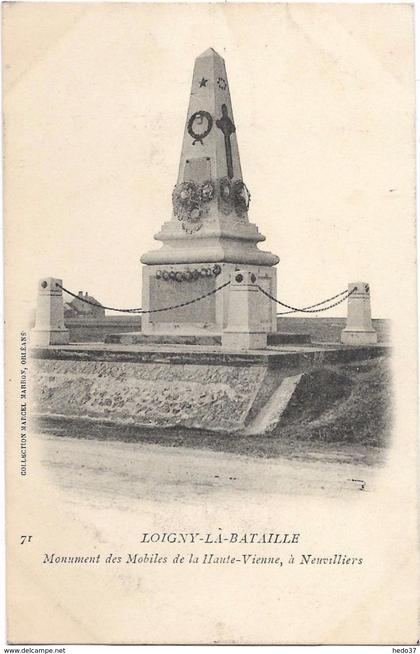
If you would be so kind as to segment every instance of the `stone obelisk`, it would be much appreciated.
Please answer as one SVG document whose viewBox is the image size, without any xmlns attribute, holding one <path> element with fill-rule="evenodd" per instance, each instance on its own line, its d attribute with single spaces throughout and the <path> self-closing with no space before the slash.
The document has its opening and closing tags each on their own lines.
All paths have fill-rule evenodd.
<svg viewBox="0 0 420 654">
<path fill-rule="evenodd" d="M 213 290 L 228 280 L 233 271 L 245 268 L 255 274 L 260 285 L 271 294 L 276 294 L 276 271 L 274 267 L 280 259 L 275 255 L 258 249 L 257 244 L 266 239 L 248 219 L 250 194 L 242 178 L 238 146 L 227 75 L 223 58 L 210 48 L 198 57 L 195 62 L 190 99 L 184 135 L 177 183 L 172 193 L 173 213 L 171 220 L 165 222 L 155 239 L 163 243 L 160 249 L 145 253 L 141 258 L 143 265 L 143 309 L 156 309 L 183 303 Z M 143 333 L 172 334 L 192 334 L 221 333 L 227 322 L 227 288 L 200 301 L 182 308 L 142 315 L 142 329 Z M 262 299 L 261 310 L 268 331 L 276 331 L 274 304 Z"/>
</svg>

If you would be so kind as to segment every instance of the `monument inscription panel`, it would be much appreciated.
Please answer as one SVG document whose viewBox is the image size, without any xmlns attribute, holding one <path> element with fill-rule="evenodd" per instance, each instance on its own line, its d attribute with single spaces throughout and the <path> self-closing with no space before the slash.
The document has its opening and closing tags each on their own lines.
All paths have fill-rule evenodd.
<svg viewBox="0 0 420 654">
<path fill-rule="evenodd" d="M 173 306 L 187 302 L 214 290 L 217 285 L 217 279 L 213 277 L 201 277 L 187 281 L 166 280 L 150 277 L 150 293 L 151 303 L 149 307 L 153 310 Z M 157 323 L 193 323 L 198 324 L 215 322 L 215 293 L 196 302 L 185 306 L 150 314 L 150 322 Z"/>
</svg>

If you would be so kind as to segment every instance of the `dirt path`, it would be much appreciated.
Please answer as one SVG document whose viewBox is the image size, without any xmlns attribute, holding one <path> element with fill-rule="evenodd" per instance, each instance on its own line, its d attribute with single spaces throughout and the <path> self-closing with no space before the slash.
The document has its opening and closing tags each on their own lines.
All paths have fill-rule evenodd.
<svg viewBox="0 0 420 654">
<path fill-rule="evenodd" d="M 36 436 L 42 444 L 42 463 L 53 482 L 70 496 L 82 496 L 100 499 L 112 498 L 113 502 L 123 506 L 135 499 L 141 499 L 160 503 L 201 501 L 206 498 L 220 500 L 234 496 L 243 500 L 288 495 L 335 496 L 352 495 L 373 490 L 375 482 L 375 468 L 358 463 L 337 462 L 315 457 L 308 461 L 284 459 L 261 459 L 227 453 L 179 447 L 169 447 L 153 444 L 90 440 L 43 434 Z"/>
</svg>

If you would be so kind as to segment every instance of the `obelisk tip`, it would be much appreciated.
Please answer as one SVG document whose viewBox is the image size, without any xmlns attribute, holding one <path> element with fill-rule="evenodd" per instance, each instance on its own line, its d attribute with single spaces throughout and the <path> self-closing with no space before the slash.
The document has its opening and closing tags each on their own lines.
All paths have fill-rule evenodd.
<svg viewBox="0 0 420 654">
<path fill-rule="evenodd" d="M 207 58 L 211 57 L 220 59 L 224 62 L 223 57 L 220 56 L 214 49 L 210 47 L 205 51 L 198 56 L 197 59 L 203 58 Z"/>
</svg>

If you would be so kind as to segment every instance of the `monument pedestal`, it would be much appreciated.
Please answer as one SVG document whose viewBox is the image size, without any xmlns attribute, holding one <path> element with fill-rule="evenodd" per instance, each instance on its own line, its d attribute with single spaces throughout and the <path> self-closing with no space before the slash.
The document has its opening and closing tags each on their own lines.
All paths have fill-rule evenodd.
<svg viewBox="0 0 420 654">
<path fill-rule="evenodd" d="M 221 335 L 228 323 L 229 293 L 229 285 L 218 291 L 216 289 L 230 281 L 232 274 L 241 267 L 232 263 L 212 264 L 206 263 L 143 266 L 143 305 L 154 312 L 142 314 L 142 333 L 146 335 L 166 335 L 170 336 L 185 335 Z M 276 332 L 276 306 L 261 293 L 257 292 L 256 308 L 263 332 Z M 246 267 L 250 274 L 254 274 L 258 284 L 269 294 L 276 294 L 276 268 L 250 265 Z M 178 307 L 163 311 L 155 311 L 159 308 Z M 192 301 L 207 294 L 205 298 L 192 302 Z M 184 306 L 176 306 L 190 302 Z"/>
</svg>

